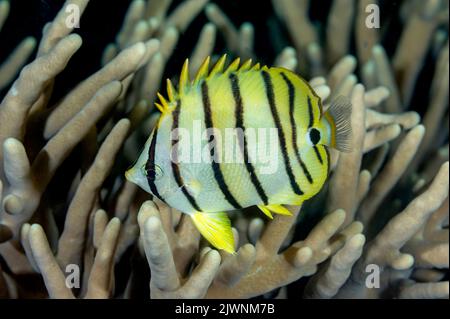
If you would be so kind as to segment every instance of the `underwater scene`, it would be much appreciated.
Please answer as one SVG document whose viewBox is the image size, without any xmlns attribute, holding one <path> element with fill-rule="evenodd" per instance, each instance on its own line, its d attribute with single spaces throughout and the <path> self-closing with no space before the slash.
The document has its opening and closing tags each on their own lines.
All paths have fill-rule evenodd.
<svg viewBox="0 0 450 319">
<path fill-rule="evenodd" d="M 257 304 L 259 313 L 274 314 L 272 299 L 332 299 L 449 299 L 449 0 L 265 0 L 259 1 L 217 0 L 125 0 L 121 1 L 81 0 L 0 0 L 0 299 L 250 299 Z M 193 308 L 183 303 L 171 313 L 204 315 L 217 309 Z M 252 307 L 225 311 L 257 312 Z"/>
</svg>

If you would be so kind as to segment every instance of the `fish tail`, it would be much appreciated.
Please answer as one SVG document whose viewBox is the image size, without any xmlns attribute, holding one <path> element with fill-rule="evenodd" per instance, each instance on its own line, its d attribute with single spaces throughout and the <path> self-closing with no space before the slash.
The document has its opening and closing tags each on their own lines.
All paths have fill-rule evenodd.
<svg viewBox="0 0 450 319">
<path fill-rule="evenodd" d="M 350 102 L 347 98 L 343 96 L 339 96 L 333 101 L 328 109 L 323 116 L 328 123 L 330 128 L 330 137 L 328 143 L 329 146 L 343 152 L 351 152 L 351 139 L 352 135 L 351 120 L 351 109 L 352 107 Z"/>
</svg>

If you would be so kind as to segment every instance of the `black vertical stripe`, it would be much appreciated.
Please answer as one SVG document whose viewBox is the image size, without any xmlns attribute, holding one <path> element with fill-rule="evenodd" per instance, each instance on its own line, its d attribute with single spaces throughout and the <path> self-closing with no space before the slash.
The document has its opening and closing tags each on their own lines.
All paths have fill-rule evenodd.
<svg viewBox="0 0 450 319">
<path fill-rule="evenodd" d="M 315 152 L 316 156 L 321 164 L 323 164 L 323 160 L 321 155 L 316 144 L 315 146 L 314 144 L 313 148 Z"/>
<path fill-rule="evenodd" d="M 271 111 L 274 121 L 279 133 L 278 136 L 279 136 L 280 144 L 285 166 L 286 172 L 289 178 L 291 186 L 294 192 L 299 195 L 303 195 L 304 194 L 297 183 L 294 176 L 287 152 L 286 141 L 282 127 L 277 109 L 275 103 L 275 98 L 274 94 L 272 81 L 269 73 L 265 71 L 262 71 L 262 75 L 266 89 L 266 93 Z"/>
<path fill-rule="evenodd" d="M 330 154 L 328 148 L 325 146 L 323 146 L 324 149 L 326 153 L 326 160 L 327 170 L 327 174 L 331 173 L 330 172 Z"/>
<path fill-rule="evenodd" d="M 188 191 L 185 186 L 184 183 L 183 179 L 180 172 L 178 164 L 174 161 L 172 161 L 171 164 L 172 169 L 174 178 L 177 184 L 181 189 L 183 193 L 191 205 L 195 210 L 200 212 L 201 210 L 196 201 Z M 177 105 L 175 109 L 172 114 L 173 115 L 172 132 L 178 128 L 179 124 L 179 118 L 181 106 L 181 102 L 182 101 L 178 100 Z M 174 139 L 172 141 L 172 146 L 173 148 L 177 141 Z"/>
<path fill-rule="evenodd" d="M 225 179 L 221 170 L 220 164 L 214 160 L 214 149 L 210 147 L 210 155 L 212 158 L 212 167 L 214 174 L 215 179 L 226 200 L 236 209 L 241 209 L 243 208 L 238 202 L 232 194 L 226 183 Z M 204 80 L 201 86 L 205 123 L 206 129 L 213 128 L 213 127 L 210 98 L 209 100 L 208 85 Z M 209 143 L 212 141 L 213 136 L 211 136 Z"/>
<path fill-rule="evenodd" d="M 295 89 L 292 83 L 287 76 L 283 73 L 281 73 L 283 79 L 288 87 L 289 97 L 289 108 L 290 120 L 292 135 L 292 142 L 294 149 L 295 154 L 298 161 L 309 183 L 312 184 L 313 180 L 311 175 L 305 164 L 301 158 L 297 143 L 297 134 L 296 125 L 294 117 L 294 111 L 295 93 Z"/>
<path fill-rule="evenodd" d="M 240 129 L 243 134 L 239 140 L 243 140 L 243 144 L 239 143 L 243 156 L 245 165 L 250 177 L 250 179 L 262 201 L 263 201 L 264 205 L 268 205 L 268 197 L 265 192 L 256 174 L 254 167 L 249 159 L 247 144 L 245 133 L 245 128 L 243 118 L 243 112 L 244 112 L 241 94 L 238 79 L 235 74 L 231 73 L 229 76 L 230 81 L 234 99 L 235 101 L 235 108 L 236 128 Z"/>
<path fill-rule="evenodd" d="M 309 121 L 308 128 L 311 128 L 313 126 L 314 122 L 314 116 L 312 104 L 311 99 L 309 95 L 307 95 L 307 100 L 309 116 Z"/>
<path fill-rule="evenodd" d="M 155 183 L 156 176 L 155 157 L 155 152 L 157 141 L 158 127 L 156 126 L 154 130 L 153 136 L 150 145 L 148 153 L 148 159 L 145 165 L 145 167 L 147 175 L 147 180 L 151 191 L 153 195 L 154 195 L 162 201 L 164 202 L 164 201 L 163 197 L 159 194 L 157 187 Z"/>
</svg>

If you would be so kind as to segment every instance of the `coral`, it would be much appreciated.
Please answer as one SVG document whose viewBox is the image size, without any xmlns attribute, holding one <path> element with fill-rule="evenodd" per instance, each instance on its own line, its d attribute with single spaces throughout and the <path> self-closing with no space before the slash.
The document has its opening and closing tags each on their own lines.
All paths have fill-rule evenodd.
<svg viewBox="0 0 450 319">
<path fill-rule="evenodd" d="M 252 297 L 359 298 L 449 298 L 449 242 L 448 120 L 448 2 L 442 0 L 404 1 L 399 9 L 391 11 L 380 29 L 365 27 L 366 6 L 377 1 L 355 0 L 334 0 L 321 27 L 309 14 L 314 5 L 311 1 L 272 0 L 271 26 L 277 31 L 263 37 L 273 42 L 274 58 L 258 49 L 258 25 L 247 22 L 238 25 L 225 9 L 206 0 L 184 0 L 175 5 L 169 0 L 154 1 L 132 0 L 116 39 L 104 49 L 100 68 L 55 101 L 54 87 L 84 41 L 64 23 L 70 14 L 67 5 L 77 5 L 81 13 L 89 9 L 89 0 L 67 0 L 52 22 L 44 27 L 41 40 L 26 37 L 0 67 L 0 89 L 6 89 L 0 108 L 0 298 L 248 298 Z M 342 94 L 352 101 L 352 151 L 347 153 L 330 152 L 332 165 L 329 179 L 322 191 L 301 207 L 290 206 L 293 217 L 277 215 L 272 221 L 256 215 L 252 208 L 230 212 L 238 254 L 232 255 L 209 248 L 187 216 L 151 197 L 124 179 L 123 173 L 136 157 L 159 115 L 152 104 L 164 78 L 177 79 L 170 66 L 173 56 L 190 57 L 190 71 L 193 75 L 207 55 L 217 60 L 220 51 L 296 71 L 307 79 L 327 108 L 332 100 Z M 193 34 L 196 41 L 191 53 L 179 45 L 191 33 L 197 19 L 206 22 Z M 366 282 L 374 265 L 379 272 L 379 287 L 373 289 Z M 0 28 L 8 15 L 9 3 L 4 0 L 0 2 Z M 387 31 L 397 19 L 403 25 L 399 38 Z M 81 277 L 78 286 L 73 276 L 75 264 Z M 424 71 L 428 74 L 431 83 L 423 83 Z M 33 288 L 25 282 L 24 277 L 33 279 Z M 37 54 L 23 67 L 35 50 Z"/>
<path fill-rule="evenodd" d="M 8 57 L 4 62 L 0 64 L 0 90 L 4 89 L 14 78 L 26 62 L 28 58 L 32 53 L 36 45 L 36 40 L 32 37 L 28 37 L 23 40 L 20 43 Z M 10 9 L 10 5 L 8 1 L 0 1 L 0 31 L 4 23 L 9 14 Z"/>
</svg>

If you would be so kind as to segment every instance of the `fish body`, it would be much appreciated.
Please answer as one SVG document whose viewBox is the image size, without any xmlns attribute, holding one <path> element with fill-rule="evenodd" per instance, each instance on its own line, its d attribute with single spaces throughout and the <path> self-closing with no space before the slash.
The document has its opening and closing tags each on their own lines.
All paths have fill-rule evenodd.
<svg viewBox="0 0 450 319">
<path fill-rule="evenodd" d="M 238 58 L 224 70 L 225 56 L 209 71 L 209 57 L 202 65 L 194 81 L 189 82 L 187 62 L 183 67 L 177 92 L 168 80 L 168 100 L 159 94 L 160 101 L 157 105 L 162 114 L 135 165 L 126 174 L 127 178 L 169 205 L 191 216 L 199 231 L 216 247 L 234 253 L 230 222 L 224 212 L 256 205 L 271 218 L 271 213 L 291 214 L 282 204 L 299 205 L 319 192 L 328 177 L 330 160 L 327 145 L 342 150 L 348 149 L 350 130 L 349 120 L 350 104 L 341 101 L 332 105 L 327 113 L 323 113 L 320 99 L 307 82 L 293 72 L 282 68 L 253 65 L 250 60 L 240 66 Z"/>
</svg>

